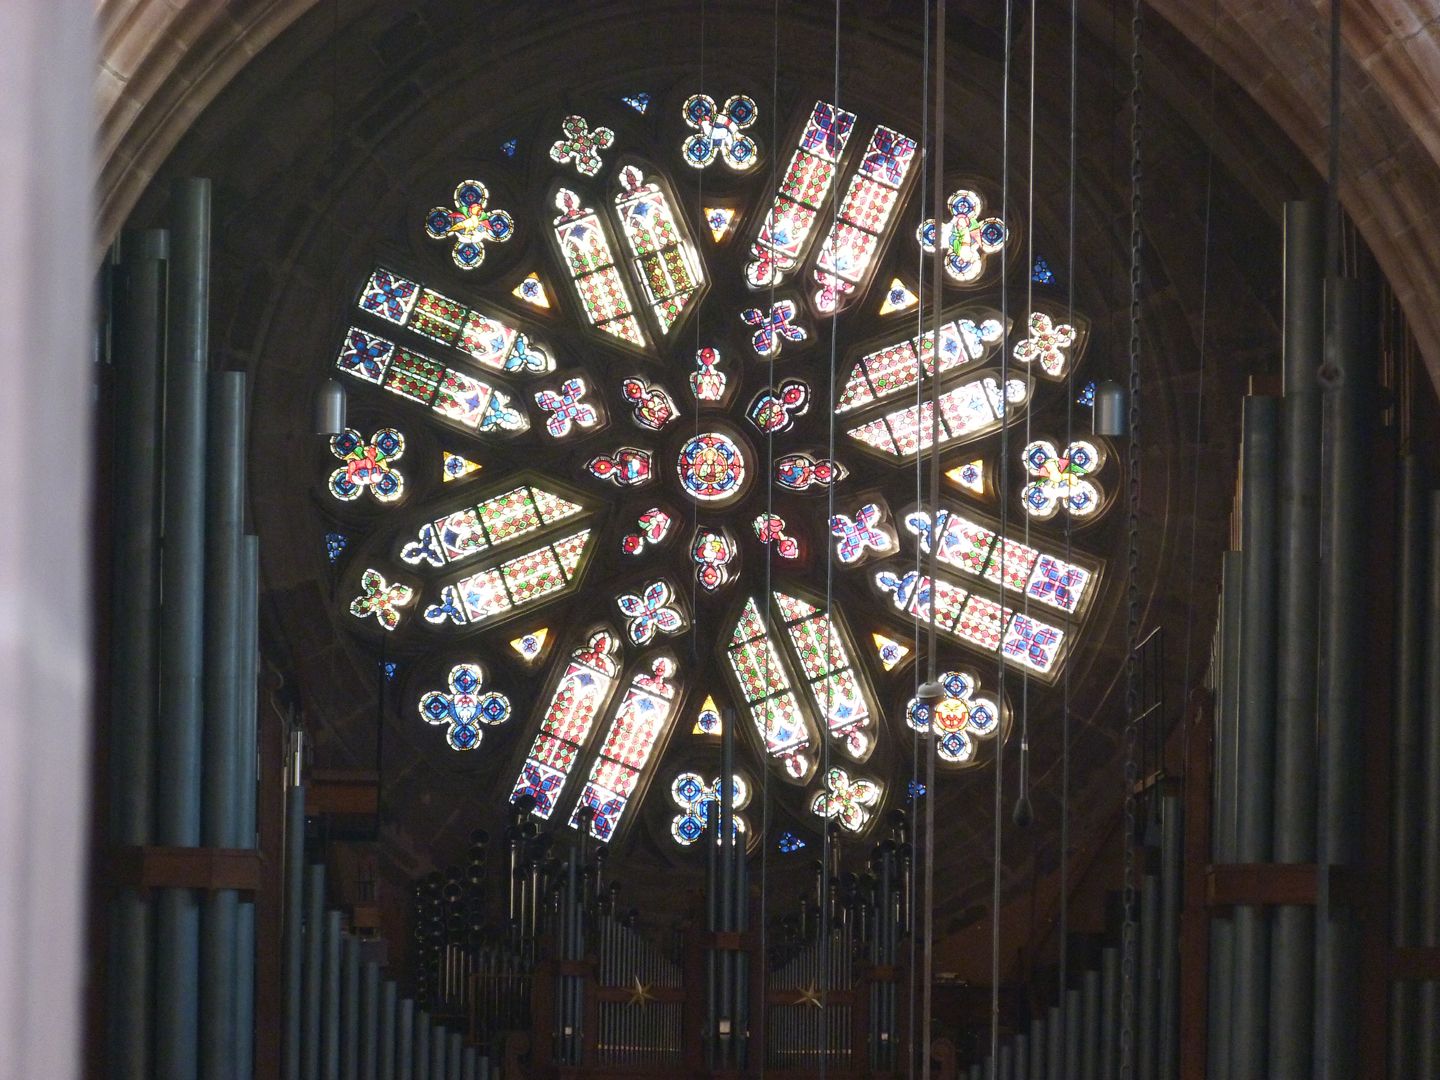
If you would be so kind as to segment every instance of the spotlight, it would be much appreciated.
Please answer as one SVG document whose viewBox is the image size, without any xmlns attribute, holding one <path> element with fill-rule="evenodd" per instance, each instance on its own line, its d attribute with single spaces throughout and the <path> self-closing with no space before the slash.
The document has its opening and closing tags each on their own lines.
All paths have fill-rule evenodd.
<svg viewBox="0 0 1440 1080">
<path fill-rule="evenodd" d="M 1121 384 L 1113 380 L 1103 380 L 1096 388 L 1093 410 L 1093 432 L 1097 435 L 1121 437 L 1128 435 L 1128 413 L 1129 405 L 1127 391 Z"/>
<path fill-rule="evenodd" d="M 346 429 L 346 392 L 344 386 L 334 379 L 327 379 L 319 388 L 314 400 L 314 430 L 316 434 L 331 436 L 343 433 Z"/>
</svg>

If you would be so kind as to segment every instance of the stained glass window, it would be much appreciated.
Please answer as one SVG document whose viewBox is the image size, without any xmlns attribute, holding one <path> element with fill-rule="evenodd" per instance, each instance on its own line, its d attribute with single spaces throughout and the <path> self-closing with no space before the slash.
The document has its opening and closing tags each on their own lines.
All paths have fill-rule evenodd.
<svg viewBox="0 0 1440 1080">
<path fill-rule="evenodd" d="M 914 139 L 883 125 L 877 124 L 837 211 L 826 239 L 821 245 L 814 275 L 820 287 L 813 299 L 820 312 L 829 313 L 844 307 L 859 285 L 867 280 L 885 237 L 891 229 L 892 213 L 907 182 L 917 145 Z"/>
<path fill-rule="evenodd" d="M 811 799 L 811 812 L 824 819 L 834 819 L 846 832 L 861 833 L 868 826 L 882 798 L 884 785 L 873 780 L 852 775 L 842 767 L 831 767 L 824 775 L 821 789 Z"/>
<path fill-rule="evenodd" d="M 713 823 L 718 823 L 722 814 L 723 793 L 721 780 L 718 776 L 707 782 L 698 773 L 688 771 L 677 774 L 670 786 L 671 799 L 678 812 L 672 818 L 670 828 L 672 838 L 679 845 L 688 847 L 699 841 Z M 750 787 L 741 774 L 732 774 L 732 808 L 735 834 L 742 835 L 749 832 L 749 823 L 741 812 L 750 802 Z"/>
<path fill-rule="evenodd" d="M 929 576 L 899 566 L 875 573 L 874 584 L 878 593 L 889 597 L 897 609 L 928 624 L 933 599 L 937 629 L 955 641 L 985 653 L 999 653 L 1007 663 L 1042 676 L 1054 676 L 1068 644 L 1067 631 L 1033 614 L 1005 607 L 980 591 L 970 590 L 938 574 L 933 583 Z"/>
<path fill-rule="evenodd" d="M 792 778 L 801 779 L 810 772 L 815 744 L 809 727 L 802 713 L 787 671 L 779 656 L 754 598 L 748 598 L 730 636 L 727 655 L 742 700 L 748 708 L 767 755 L 779 761 Z"/>
<path fill-rule="evenodd" d="M 934 426 L 934 406 L 928 399 L 919 407 L 908 405 L 885 412 L 871 420 L 846 429 L 846 436 L 861 446 L 893 458 L 905 458 L 931 449 L 933 432 L 937 431 L 940 446 L 968 442 L 998 429 L 1005 415 L 1018 415 L 1030 397 L 1030 385 L 1026 379 L 1012 378 L 1007 382 L 1005 396 L 1002 402 L 998 373 L 968 380 L 939 396 L 939 425 Z"/>
<path fill-rule="evenodd" d="M 1000 585 L 1007 591 L 1063 612 L 1076 612 L 1087 604 L 1095 570 L 1087 558 L 1074 555 L 1068 561 L 1052 550 L 1044 551 L 1008 534 L 1002 549 L 998 532 L 973 511 L 941 510 L 937 561 L 971 578 Z M 905 529 L 916 537 L 921 551 L 929 554 L 935 533 L 927 511 L 917 510 L 905 516 Z"/>
<path fill-rule="evenodd" d="M 597 840 L 608 841 L 620 823 L 631 796 L 635 794 L 657 744 L 668 730 L 676 689 L 672 681 L 676 672 L 676 662 L 673 657 L 661 654 L 639 664 L 611 721 L 570 820 L 571 827 L 578 827 L 579 807 L 590 806 L 594 812 L 589 831 Z"/>
<path fill-rule="evenodd" d="M 851 368 L 836 408 L 838 415 L 897 395 L 913 389 L 923 367 L 925 378 L 933 377 L 935 370 L 934 330 L 921 335 L 909 336 L 866 353 Z M 1003 333 L 998 315 L 981 310 L 969 315 L 948 319 L 939 330 L 940 350 L 939 369 L 942 375 L 962 367 L 978 365 L 994 355 Z"/>
<path fill-rule="evenodd" d="M 547 373 L 554 366 L 548 350 L 532 342 L 528 334 L 497 314 L 470 307 L 384 268 L 377 268 L 361 292 L 358 308 L 384 320 L 409 329 L 425 338 L 456 348 L 477 364 L 494 371 L 526 376 Z"/>
<path fill-rule="evenodd" d="M 645 176 L 638 167 L 631 165 L 619 170 L 620 193 L 616 197 L 616 209 L 635 272 L 662 336 L 668 334 L 703 283 L 703 276 L 687 226 L 675 212 L 670 200 L 657 180 Z"/>
<path fill-rule="evenodd" d="M 605 228 L 594 210 L 585 206 L 577 192 L 561 187 L 555 197 L 555 206 L 561 212 L 554 220 L 554 234 L 577 296 L 587 317 L 595 327 L 619 340 L 638 347 L 646 345 L 646 339 L 636 317 L 628 289 L 619 269 Z"/>
<path fill-rule="evenodd" d="M 469 504 L 424 524 L 416 536 L 402 547 L 399 554 L 402 561 L 415 566 L 426 565 L 438 568 L 453 564 L 582 514 L 584 507 L 558 494 L 537 486 L 522 485 L 475 504 Z"/>
<path fill-rule="evenodd" d="M 757 289 L 778 285 L 799 266 L 809 249 L 820 210 L 828 200 L 856 115 L 820 100 L 815 104 L 801 130 L 797 145 L 784 172 L 770 210 L 761 222 L 751 249 L 751 258 L 745 268 L 745 277 L 750 286 Z"/>
<path fill-rule="evenodd" d="M 943 763 L 954 765 L 968 764 L 976 759 L 977 741 L 992 738 L 1000 729 L 1000 712 L 995 702 L 988 697 L 977 695 L 978 679 L 971 672 L 947 671 L 939 678 L 945 694 L 934 706 L 912 697 L 906 707 L 906 721 L 911 728 L 922 734 L 928 734 L 934 727 L 936 756 Z"/>
<path fill-rule="evenodd" d="M 1011 429 L 1002 471 L 1001 425 L 1052 420 L 1070 379 L 1082 373 L 1090 324 L 1044 290 L 1003 319 L 998 274 L 1016 244 L 996 191 L 981 178 L 946 187 L 939 222 L 915 198 L 920 165 L 914 117 L 883 117 L 807 96 L 772 137 L 764 86 L 730 85 L 712 99 L 693 86 L 641 92 L 630 86 L 540 120 L 532 139 L 491 131 L 493 186 L 441 174 L 424 182 L 442 204 L 426 218 L 411 205 L 382 262 L 361 265 L 338 305 L 341 351 L 316 360 L 354 387 L 355 424 L 306 467 L 326 519 L 306 551 L 330 573 L 340 615 L 364 649 L 383 639 L 405 658 L 405 715 L 430 744 L 488 751 L 456 757 L 485 787 L 500 756 L 512 797 L 533 796 L 538 818 L 576 824 L 588 805 L 595 836 L 612 843 L 641 823 L 654 839 L 703 848 L 720 782 L 714 759 L 723 703 L 734 703 L 739 752 L 790 782 L 770 786 L 783 822 L 764 842 L 798 851 L 800 822 L 860 835 L 910 790 L 896 769 L 914 734 L 934 725 L 942 765 L 959 768 L 1004 736 L 1004 705 L 986 685 L 999 659 L 1048 686 L 1086 636 L 1104 575 L 1087 530 L 1066 541 L 1064 523 L 1105 511 L 1106 443 Z M 929 715 L 910 699 L 915 627 L 936 608 L 948 697 Z M 934 425 L 946 495 L 939 509 L 915 503 L 914 458 L 930 451 Z M 945 267 L 940 327 L 914 320 L 931 282 L 915 266 L 927 244 Z M 523 201 L 500 178 L 512 171 L 539 195 Z M 1049 269 L 1027 246 L 1020 273 Z M 676 722 L 680 758 L 661 762 Z M 633 808 L 655 781 L 653 814 Z M 1001 498 L 1010 522 L 1000 541 Z"/>
<path fill-rule="evenodd" d="M 595 722 L 612 695 L 618 672 L 618 643 L 612 633 L 602 629 L 595 632 L 567 658 L 565 666 L 555 683 L 536 736 L 512 790 L 511 802 L 526 794 L 535 800 L 534 814 L 545 820 L 551 816 L 580 753 L 588 741 Z"/>
<path fill-rule="evenodd" d="M 869 693 L 853 663 L 845 632 L 837 627 L 841 617 L 837 611 L 829 615 L 811 603 L 777 590 L 773 595 L 780 618 L 786 629 L 789 642 L 799 660 L 811 701 L 837 745 L 852 759 L 861 761 L 868 757 L 873 744 L 874 713 L 868 701 Z"/>
</svg>

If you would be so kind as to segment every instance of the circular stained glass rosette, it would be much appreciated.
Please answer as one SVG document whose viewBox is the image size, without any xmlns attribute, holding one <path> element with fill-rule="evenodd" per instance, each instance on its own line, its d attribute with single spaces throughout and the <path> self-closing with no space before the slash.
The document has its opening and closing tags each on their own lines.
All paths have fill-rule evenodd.
<svg viewBox="0 0 1440 1080">
<path fill-rule="evenodd" d="M 685 493 L 700 501 L 715 502 L 731 499 L 740 493 L 746 474 L 746 463 L 739 445 L 727 435 L 717 432 L 705 432 L 692 437 L 681 448 L 677 462 L 677 473 Z"/>
</svg>

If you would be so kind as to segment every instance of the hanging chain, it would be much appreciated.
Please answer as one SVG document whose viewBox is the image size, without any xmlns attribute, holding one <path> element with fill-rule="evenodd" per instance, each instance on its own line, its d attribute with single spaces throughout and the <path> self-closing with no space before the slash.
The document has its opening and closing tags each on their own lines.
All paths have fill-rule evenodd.
<svg viewBox="0 0 1440 1080">
<path fill-rule="evenodd" d="M 1139 687 L 1138 683 L 1139 593 L 1140 414 L 1140 307 L 1142 238 L 1140 228 L 1142 170 L 1140 148 L 1141 0 L 1131 0 L 1131 27 L 1130 150 L 1131 154 L 1129 340 L 1127 483 L 1127 532 L 1126 627 L 1127 641 L 1124 742 L 1125 746 L 1124 785 L 1122 984 L 1121 990 L 1120 1077 L 1129 1080 L 1134 1076 L 1134 1035 L 1136 944 L 1136 893 L 1135 840 L 1137 813 Z"/>
</svg>

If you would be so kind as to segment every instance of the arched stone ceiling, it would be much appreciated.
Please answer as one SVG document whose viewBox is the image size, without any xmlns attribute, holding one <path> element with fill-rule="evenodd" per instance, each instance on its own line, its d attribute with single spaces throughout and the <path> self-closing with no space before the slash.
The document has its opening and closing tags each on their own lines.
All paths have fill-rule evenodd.
<svg viewBox="0 0 1440 1080">
<path fill-rule="evenodd" d="M 1342 136 L 1342 200 L 1400 299 L 1433 379 L 1440 385 L 1440 306 L 1432 302 L 1440 258 L 1440 0 L 1345 0 L 1343 11 L 1345 54 Z M 95 258 L 109 244 L 156 172 L 197 117 L 250 60 L 321 0 L 100 0 L 97 11 L 102 58 L 96 81 L 99 187 Z M 1253 98 L 1316 167 L 1323 171 L 1328 137 L 1328 4 L 1303 0 L 1151 0 L 1151 6 Z M 1125 35 L 1125 14 L 1103 0 L 1082 0 L 1082 16 L 1093 33 L 1108 40 L 1115 25 Z M 337 21 L 380 6 L 367 0 L 328 0 Z M 951 10 L 989 22 L 994 5 L 986 0 L 964 0 Z M 910 0 L 889 0 L 896 17 L 915 18 L 919 5 Z M 447 8 L 473 10 L 474 5 L 432 4 L 436 25 L 445 25 Z M 1148 78 L 1163 83 L 1174 74 L 1152 66 Z M 1205 106 L 1204 90 L 1190 87 L 1198 111 Z M 879 5 L 864 4 L 873 18 Z"/>
</svg>

